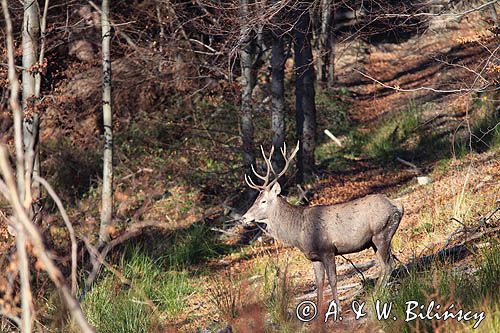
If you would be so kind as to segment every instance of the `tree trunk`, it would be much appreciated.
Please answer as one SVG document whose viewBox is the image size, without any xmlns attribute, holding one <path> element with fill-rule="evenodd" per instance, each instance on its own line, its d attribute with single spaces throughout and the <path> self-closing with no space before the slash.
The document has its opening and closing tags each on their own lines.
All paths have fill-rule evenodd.
<svg viewBox="0 0 500 333">
<path fill-rule="evenodd" d="M 41 203 L 38 199 L 41 197 L 41 186 L 39 181 L 37 181 L 37 177 L 41 176 L 40 165 L 40 144 L 39 137 L 40 125 L 39 114 L 35 113 L 33 121 L 33 150 L 34 155 L 33 157 L 32 186 L 33 210 L 38 213 L 36 215 L 37 221 L 41 221 L 42 218 Z M 38 63 L 40 70 L 36 71 L 35 76 L 35 90 L 34 92 L 36 100 L 40 100 L 42 73 L 42 67 L 44 63 L 45 55 L 45 41 L 46 25 L 49 2 L 49 0 L 45 0 L 43 14 L 40 23 L 40 43 L 39 48 Z"/>
<path fill-rule="evenodd" d="M 35 78 L 38 74 L 34 67 L 38 60 L 38 40 L 40 33 L 39 8 L 37 0 L 23 0 L 23 6 L 24 10 L 22 32 L 22 47 L 23 51 L 22 62 L 23 67 L 22 76 L 22 87 L 23 129 L 23 140 L 25 153 L 24 182 L 24 188 L 20 188 L 20 195 L 25 206 L 31 205 L 31 198 L 37 199 L 40 195 L 39 190 L 39 185 L 36 181 L 31 187 L 32 174 L 38 174 L 39 160 L 37 156 L 39 151 L 38 146 L 39 115 L 35 108 L 36 94 L 36 80 Z"/>
<path fill-rule="evenodd" d="M 327 84 L 331 88 L 334 84 L 334 40 L 332 32 L 332 23 L 333 19 L 332 12 L 332 0 L 321 0 L 321 29 L 319 38 L 320 50 L 320 55 L 318 58 L 318 68 L 320 81 Z"/>
<path fill-rule="evenodd" d="M 284 32 L 279 28 L 274 31 L 273 32 L 271 64 L 272 73 L 271 82 L 272 104 L 271 112 L 272 122 L 272 143 L 277 153 L 282 146 L 285 140 L 285 109 L 284 86 L 284 66 L 286 59 L 284 49 Z M 281 170 L 284 166 L 284 160 L 282 154 L 274 154 L 272 160 L 273 166 L 276 171 Z"/>
<path fill-rule="evenodd" d="M 496 10 L 495 3 L 494 3 L 489 6 L 490 7 L 491 15 L 495 25 L 498 26 L 499 26 L 499 22 L 498 15 Z"/>
<path fill-rule="evenodd" d="M 314 156 L 316 136 L 316 124 L 315 91 L 314 84 L 315 80 L 311 42 L 310 17 L 308 9 L 308 3 L 302 3 L 297 5 L 297 21 L 294 27 L 294 56 L 296 83 L 296 126 L 297 136 L 301 142 L 298 157 L 298 163 L 297 182 L 302 183 L 311 179 L 315 168 L 315 161 Z"/>
<path fill-rule="evenodd" d="M 103 0 L 102 5 L 101 21 L 102 29 L 102 41 L 103 73 L 102 86 L 103 92 L 102 96 L 103 104 L 104 145 L 103 160 L 103 177 L 102 200 L 101 221 L 99 237 L 100 243 L 109 241 L 109 227 L 112 223 L 113 205 L 113 168 L 112 164 L 113 152 L 112 124 L 111 95 L 111 58 L 110 54 L 111 30 L 109 16 L 109 0 Z"/>
<path fill-rule="evenodd" d="M 241 129 L 243 145 L 243 162 L 246 175 L 252 175 L 251 169 L 251 165 L 255 163 L 255 157 L 253 137 L 253 122 L 252 115 L 253 111 L 252 100 L 252 93 L 256 83 L 256 74 L 254 68 L 254 64 L 256 49 L 255 32 L 250 30 L 246 23 L 249 17 L 249 13 L 248 0 L 241 0 L 241 16 L 244 21 L 242 25 L 240 33 L 242 44 L 240 50 L 240 59 L 242 78 L 241 111 Z"/>
</svg>

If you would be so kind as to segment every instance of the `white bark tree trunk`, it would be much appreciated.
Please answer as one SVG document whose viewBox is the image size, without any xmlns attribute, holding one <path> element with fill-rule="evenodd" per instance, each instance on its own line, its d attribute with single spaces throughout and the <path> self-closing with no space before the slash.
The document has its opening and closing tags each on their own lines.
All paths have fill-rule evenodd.
<svg viewBox="0 0 500 333">
<path fill-rule="evenodd" d="M 112 223 L 113 205 L 113 168 L 112 164 L 113 152 L 112 122 L 111 97 L 111 58 L 110 54 L 111 34 L 111 28 L 109 16 L 109 0 L 103 0 L 102 5 L 101 19 L 102 31 L 102 40 L 103 74 L 102 85 L 103 93 L 102 97 L 103 103 L 104 146 L 103 159 L 103 176 L 102 199 L 101 222 L 99 236 L 100 243 L 109 241 L 109 227 Z"/>
<path fill-rule="evenodd" d="M 31 205 L 31 198 L 34 197 L 35 199 L 39 197 L 39 186 L 34 183 L 32 189 L 31 182 L 33 173 L 38 174 L 39 160 L 37 157 L 38 153 L 38 144 L 39 116 L 35 108 L 35 103 L 37 95 L 36 90 L 36 80 L 37 72 L 34 67 L 37 63 L 38 59 L 38 40 L 40 36 L 40 22 L 38 1 L 34 0 L 23 0 L 23 7 L 24 10 L 22 32 L 22 51 L 23 49 L 22 64 L 23 68 L 22 75 L 22 82 L 23 134 L 24 149 L 26 153 L 24 170 L 25 186 L 20 189 L 20 194 L 25 206 Z M 28 154 L 32 149 L 35 155 Z"/>
</svg>

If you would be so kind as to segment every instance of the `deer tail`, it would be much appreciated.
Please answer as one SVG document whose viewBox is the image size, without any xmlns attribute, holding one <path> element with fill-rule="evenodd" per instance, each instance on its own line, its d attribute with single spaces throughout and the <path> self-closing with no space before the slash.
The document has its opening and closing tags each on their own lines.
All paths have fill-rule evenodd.
<svg viewBox="0 0 500 333">
<path fill-rule="evenodd" d="M 397 205 L 397 207 L 401 214 L 401 217 L 404 213 L 404 208 L 401 202 L 398 202 Z"/>
<path fill-rule="evenodd" d="M 393 201 L 394 206 L 396 207 L 399 213 L 400 217 L 402 217 L 404 212 L 404 208 L 401 202 L 395 201 Z"/>
</svg>

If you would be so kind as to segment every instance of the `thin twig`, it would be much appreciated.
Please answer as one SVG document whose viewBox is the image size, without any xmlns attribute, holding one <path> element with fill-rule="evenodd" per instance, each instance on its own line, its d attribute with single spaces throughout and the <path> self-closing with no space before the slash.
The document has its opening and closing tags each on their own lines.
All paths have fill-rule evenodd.
<svg viewBox="0 0 500 333">
<path fill-rule="evenodd" d="M 25 185 L 24 172 L 24 155 L 22 123 L 22 110 L 18 100 L 19 90 L 19 84 L 15 69 L 12 22 L 8 8 L 7 1 L 3 0 L 2 7 L 6 24 L 6 31 L 8 62 L 8 76 L 11 90 L 10 99 L 10 105 L 14 116 L 15 138 L 17 168 L 17 187 L 23 189 Z M 31 332 L 32 328 L 32 297 L 30 283 L 30 278 L 29 263 L 26 248 L 27 244 L 24 226 L 20 224 L 18 216 L 14 220 L 14 224 L 16 231 L 16 247 L 19 264 L 19 271 L 21 283 L 21 323 L 20 327 L 22 332 Z M 23 194 L 17 192 L 9 191 L 12 200 L 23 200 Z M 15 188 L 16 184 L 12 175 L 11 182 L 11 186 Z M 7 183 L 4 187 L 9 187 Z M 6 151 L 4 153 L 6 158 Z"/>
<path fill-rule="evenodd" d="M 118 24 L 115 24 L 115 22 L 111 20 L 109 20 L 110 23 L 115 29 L 125 40 L 129 45 L 135 49 L 138 49 L 137 45 L 136 45 L 130 37 L 120 29 Z M 89 4 L 101 15 L 102 15 L 102 10 L 92 1 L 88 1 Z"/>
<path fill-rule="evenodd" d="M 145 303 L 149 306 L 155 311 L 159 310 L 157 307 L 141 288 L 136 288 L 132 281 L 125 277 L 121 272 L 116 269 L 102 258 L 101 257 L 98 250 L 94 247 L 86 237 L 82 235 L 78 235 L 83 241 L 86 247 L 89 254 L 102 265 L 104 266 L 116 276 L 119 278 L 122 283 L 127 285 L 132 288 L 141 295 L 145 301 Z"/>
<path fill-rule="evenodd" d="M 61 215 L 68 230 L 70 236 L 71 246 L 71 291 L 74 296 L 76 296 L 77 286 L 77 241 L 75 236 L 75 232 L 72 224 L 70 221 L 66 211 L 59 197 L 48 182 L 43 178 L 35 174 L 34 179 L 44 186 L 48 193 L 52 198 L 56 204 Z"/>
<path fill-rule="evenodd" d="M 486 89 L 492 85 L 489 83 L 479 88 L 470 88 L 448 89 L 438 89 L 431 87 L 423 86 L 415 88 L 402 88 L 396 85 L 392 86 L 384 83 L 376 79 L 371 76 L 360 71 L 356 69 L 352 69 L 364 77 L 369 79 L 386 88 L 402 92 L 430 91 L 438 93 L 451 93 L 474 92 L 484 92 L 488 90 Z M 495 91 L 500 90 L 500 87 L 493 87 L 490 91 Z"/>
<path fill-rule="evenodd" d="M 421 173 L 420 169 L 414 164 L 403 159 L 399 157 L 396 157 L 396 160 L 401 163 L 412 168 L 416 172 L 419 174 Z"/>
<path fill-rule="evenodd" d="M 441 13 L 443 12 L 435 13 L 423 12 L 411 14 L 395 13 L 382 14 L 378 14 L 377 17 L 384 18 L 396 18 L 405 17 L 409 18 L 422 17 L 422 16 L 427 17 L 454 17 L 459 18 L 474 12 L 482 10 L 488 6 L 493 5 L 500 0 L 492 0 L 473 8 L 457 13 Z"/>
<path fill-rule="evenodd" d="M 343 255 L 339 255 L 344 259 L 347 260 L 353 267 L 361 276 L 364 285 L 365 283 L 366 285 L 366 280 L 364 275 L 362 271 L 348 258 Z"/>
<path fill-rule="evenodd" d="M 147 227 L 167 228 L 170 226 L 165 223 L 159 223 L 155 221 L 145 221 L 147 222 L 136 223 L 129 228 L 125 233 L 107 243 L 100 253 L 96 260 L 94 260 L 92 270 L 87 279 L 86 280 L 84 288 L 79 298 L 81 302 L 82 301 L 93 284 L 99 272 L 103 262 L 107 255 L 112 249 L 118 245 L 139 234 Z"/>
</svg>

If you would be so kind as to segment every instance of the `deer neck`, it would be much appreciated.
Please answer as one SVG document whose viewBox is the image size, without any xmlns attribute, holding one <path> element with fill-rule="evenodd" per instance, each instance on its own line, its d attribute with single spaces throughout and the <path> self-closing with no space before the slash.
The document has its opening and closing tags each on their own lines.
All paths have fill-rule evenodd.
<svg viewBox="0 0 500 333">
<path fill-rule="evenodd" d="M 272 237 L 288 245 L 294 246 L 298 246 L 302 235 L 301 229 L 303 218 L 303 210 L 301 207 L 297 207 L 290 204 L 282 197 L 278 197 L 276 203 L 271 212 L 270 217 L 268 220 L 267 227 L 268 231 Z"/>
</svg>

